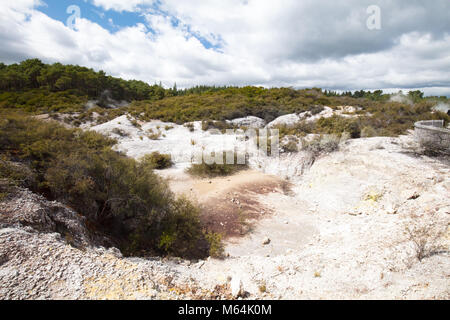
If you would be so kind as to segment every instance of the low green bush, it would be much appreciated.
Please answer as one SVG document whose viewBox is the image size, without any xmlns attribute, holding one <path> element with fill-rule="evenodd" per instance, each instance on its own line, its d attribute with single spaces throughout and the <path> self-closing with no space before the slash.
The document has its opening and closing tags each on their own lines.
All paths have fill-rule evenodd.
<svg viewBox="0 0 450 320">
<path fill-rule="evenodd" d="M 225 121 L 221 121 L 205 120 L 207 121 L 202 121 L 202 129 L 203 131 L 207 131 L 211 129 L 216 129 L 222 132 L 223 134 L 228 129 L 234 129 L 234 126 L 230 124 Z"/>
<path fill-rule="evenodd" d="M 158 140 L 160 139 L 162 135 L 160 131 L 158 130 L 149 129 L 147 132 L 147 137 L 151 140 Z"/>
<path fill-rule="evenodd" d="M 36 176 L 27 166 L 20 163 L 15 163 L 7 161 L 0 159 L 0 178 L 5 182 L 4 185 L 29 187 L 30 188 L 36 186 Z"/>
<path fill-rule="evenodd" d="M 197 164 L 192 164 L 190 168 L 186 169 L 188 173 L 194 176 L 203 177 L 210 177 L 225 176 L 232 175 L 240 171 L 248 168 L 248 164 L 237 164 L 237 155 L 235 155 L 235 159 L 234 164 L 227 164 L 225 160 L 225 154 L 223 154 L 223 164 L 216 164 L 218 163 L 208 164 L 204 162 Z"/>
<path fill-rule="evenodd" d="M 223 258 L 225 253 L 224 246 L 222 240 L 222 235 L 217 233 L 212 232 L 208 232 L 205 236 L 207 243 L 208 241 L 209 247 L 209 255 L 214 258 Z"/>
<path fill-rule="evenodd" d="M 84 111 L 85 107 L 84 106 L 88 101 L 88 97 L 79 93 L 75 90 L 69 90 L 54 92 L 44 88 L 40 89 L 21 90 L 12 92 L 0 92 L 0 108 L 7 109 L 16 109 L 24 110 L 31 113 L 71 112 L 79 112 Z"/>
<path fill-rule="evenodd" d="M 288 143 L 283 146 L 283 150 L 286 152 L 291 153 L 295 153 L 299 151 L 298 149 L 298 145 L 296 141 L 290 140 Z"/>
<path fill-rule="evenodd" d="M 311 141 L 303 143 L 303 149 L 311 152 L 314 158 L 316 158 L 323 154 L 331 153 L 339 149 L 340 137 L 333 135 L 321 135 L 316 137 Z"/>
<path fill-rule="evenodd" d="M 122 137 L 129 137 L 129 134 L 123 130 L 119 128 L 114 128 L 112 131 L 112 133 L 116 134 Z"/>
<path fill-rule="evenodd" d="M 149 168 L 161 170 L 162 169 L 170 168 L 173 164 L 172 160 L 171 159 L 171 155 L 165 154 L 161 154 L 158 152 L 154 152 L 152 153 L 144 156 L 141 160 L 141 164 L 142 164 L 149 167 Z"/>
<path fill-rule="evenodd" d="M 188 128 L 190 132 L 194 132 L 195 128 L 193 123 L 189 122 L 190 123 L 186 123 L 185 122 L 184 127 Z"/>
<path fill-rule="evenodd" d="M 327 118 L 320 118 L 315 125 L 315 133 L 332 134 L 340 136 L 343 132 L 347 132 L 351 134 L 351 138 L 359 138 L 361 133 L 360 127 L 358 122 L 354 119 L 345 118 L 334 115 L 334 116 Z"/>
<path fill-rule="evenodd" d="M 373 137 L 377 136 L 377 131 L 373 128 L 370 126 L 365 126 L 361 131 L 361 137 L 364 138 Z"/>
</svg>

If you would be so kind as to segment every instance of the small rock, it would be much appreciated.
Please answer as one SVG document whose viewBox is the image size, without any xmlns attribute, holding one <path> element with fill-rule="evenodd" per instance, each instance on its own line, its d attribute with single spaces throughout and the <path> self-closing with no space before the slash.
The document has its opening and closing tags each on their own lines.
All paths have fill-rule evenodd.
<svg viewBox="0 0 450 320">
<path fill-rule="evenodd" d="M 391 214 L 393 215 L 397 214 L 398 207 L 397 206 L 392 204 L 387 204 L 389 205 L 385 205 L 385 211 L 387 214 Z"/>
<path fill-rule="evenodd" d="M 444 181 L 445 180 L 444 177 L 440 176 L 438 176 L 434 178 L 434 180 L 436 183 L 440 183 Z"/>
<path fill-rule="evenodd" d="M 120 259 L 120 258 L 124 257 L 123 256 L 120 250 L 114 247 L 112 247 L 108 249 L 108 252 L 115 257 Z"/>
<path fill-rule="evenodd" d="M 266 245 L 270 244 L 271 240 L 269 239 L 271 238 L 265 237 L 262 243 L 264 244 L 262 245 Z"/>
<path fill-rule="evenodd" d="M 242 294 L 243 290 L 243 285 L 241 279 L 238 277 L 240 276 L 234 276 L 231 281 L 230 285 L 231 289 L 231 293 L 234 298 L 237 298 Z"/>
<path fill-rule="evenodd" d="M 420 194 L 418 192 L 414 192 L 408 199 L 409 200 L 415 200 L 420 197 Z"/>
</svg>

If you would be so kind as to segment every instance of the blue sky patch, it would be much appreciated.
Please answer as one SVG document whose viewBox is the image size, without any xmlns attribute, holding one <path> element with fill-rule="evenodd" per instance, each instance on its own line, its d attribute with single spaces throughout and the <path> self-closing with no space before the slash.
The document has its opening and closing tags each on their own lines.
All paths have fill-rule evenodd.
<svg viewBox="0 0 450 320">
<path fill-rule="evenodd" d="M 113 33 L 125 27 L 131 27 L 141 23 L 145 25 L 150 32 L 154 33 L 148 25 L 145 18 L 141 12 L 130 12 L 124 11 L 120 12 L 112 10 L 106 10 L 102 7 L 98 7 L 94 5 L 89 1 L 81 0 L 42 0 L 46 4 L 35 9 L 42 12 L 51 18 L 62 22 L 67 25 L 67 19 L 73 14 L 66 11 L 69 7 L 74 5 L 79 7 L 81 18 L 87 19 L 99 25 L 105 29 Z M 220 50 L 222 39 L 216 35 L 214 43 L 211 42 L 199 33 L 192 31 L 190 25 L 184 25 L 185 29 L 189 35 L 199 40 L 206 49 Z M 169 17 L 173 26 L 178 27 L 183 23 L 176 17 L 167 12 L 161 10 L 159 0 L 152 8 L 147 8 L 146 13 Z"/>
<path fill-rule="evenodd" d="M 83 0 L 44 0 L 45 5 L 38 7 L 37 9 L 52 18 L 60 21 L 66 24 L 67 20 L 71 15 L 66 9 L 73 5 L 80 7 L 81 18 L 87 19 L 98 24 L 111 32 L 114 32 L 124 27 L 134 26 L 139 23 L 146 23 L 144 18 L 139 12 L 119 12 L 111 10 L 104 10 L 103 8 L 94 6 L 90 2 L 86 2 Z"/>
</svg>

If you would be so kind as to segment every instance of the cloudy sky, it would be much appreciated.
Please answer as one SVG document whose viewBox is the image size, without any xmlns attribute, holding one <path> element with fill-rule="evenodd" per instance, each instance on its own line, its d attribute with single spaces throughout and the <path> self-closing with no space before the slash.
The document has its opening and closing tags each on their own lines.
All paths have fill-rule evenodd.
<svg viewBox="0 0 450 320">
<path fill-rule="evenodd" d="M 83 65 L 128 79 L 138 79 L 152 83 L 161 81 L 166 86 L 188 87 L 199 84 L 313 87 L 342 90 L 368 89 L 420 89 L 432 95 L 450 95 L 450 0 L 349 0 L 343 1 L 319 0 L 85 0 L 1 0 L 0 5 L 0 61 L 8 64 L 36 56 L 46 62 L 57 62 Z M 373 6 L 380 8 L 378 15 Z"/>
</svg>

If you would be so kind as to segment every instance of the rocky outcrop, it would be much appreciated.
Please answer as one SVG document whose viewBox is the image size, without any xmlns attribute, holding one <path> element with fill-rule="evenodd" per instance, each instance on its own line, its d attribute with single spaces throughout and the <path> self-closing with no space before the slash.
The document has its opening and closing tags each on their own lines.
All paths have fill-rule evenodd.
<svg viewBox="0 0 450 320">
<path fill-rule="evenodd" d="M 253 116 L 249 116 L 247 117 L 234 119 L 232 120 L 228 120 L 227 122 L 232 124 L 238 127 L 244 127 L 256 129 L 259 128 L 263 128 L 266 124 L 264 120 L 260 118 Z"/>
<path fill-rule="evenodd" d="M 40 233 L 30 227 L 17 226 L 0 229 L 0 256 L 3 262 L 0 266 L 0 299 L 140 299 L 144 298 L 151 299 L 156 296 L 158 292 L 153 271 L 149 268 L 137 276 L 132 272 L 137 270 L 137 264 L 118 258 L 113 250 L 108 250 L 101 248 L 87 248 L 80 250 L 68 245 L 59 233 Z"/>
<path fill-rule="evenodd" d="M 30 227 L 37 231 L 47 233 L 58 233 L 65 238 L 73 245 L 79 247 L 89 246 L 92 240 L 87 231 L 85 217 L 78 214 L 68 207 L 56 201 L 49 201 L 39 195 L 33 193 L 26 189 L 17 188 L 2 204 L 0 208 L 0 227 Z"/>
<path fill-rule="evenodd" d="M 274 120 L 267 125 L 267 128 L 273 128 L 279 126 L 288 126 L 286 127 L 292 126 L 299 122 L 302 118 L 300 115 L 296 114 L 288 114 L 279 117 Z"/>
<path fill-rule="evenodd" d="M 216 299 L 231 298 L 229 284 L 201 286 L 189 278 L 189 274 L 186 269 L 191 263 L 179 259 L 143 258 L 124 258 L 119 250 L 112 247 L 108 249 L 97 245 L 98 239 L 89 232 L 84 218 L 66 206 L 55 201 L 48 201 L 41 196 L 24 189 L 17 189 L 0 203 L 0 300 L 5 299 L 102 299 Z"/>
</svg>

